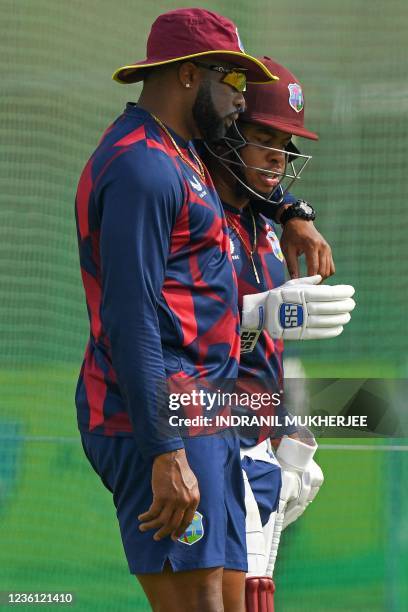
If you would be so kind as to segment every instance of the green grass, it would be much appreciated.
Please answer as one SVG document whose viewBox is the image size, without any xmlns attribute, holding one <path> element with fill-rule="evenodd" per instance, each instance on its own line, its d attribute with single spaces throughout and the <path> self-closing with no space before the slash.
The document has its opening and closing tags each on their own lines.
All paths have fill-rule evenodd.
<svg viewBox="0 0 408 612">
<path fill-rule="evenodd" d="M 84 457 L 77 434 L 73 396 L 77 373 L 76 368 L 44 368 L 34 371 L 3 371 L 0 375 L 3 405 L 0 420 L 0 549 L 0 591 L 49 591 L 74 592 L 76 597 L 75 610 L 123 611 L 130 609 L 142 612 L 149 609 L 136 579 L 128 573 L 113 505 L 108 493 L 99 482 Z M 319 450 L 318 459 L 325 473 L 325 482 L 317 500 L 303 517 L 283 534 L 276 570 L 277 612 L 307 611 L 314 612 L 338 611 L 397 612 L 407 609 L 408 599 L 405 576 L 408 568 L 407 545 L 407 499 L 400 485 L 408 478 L 408 454 L 370 451 Z"/>
</svg>

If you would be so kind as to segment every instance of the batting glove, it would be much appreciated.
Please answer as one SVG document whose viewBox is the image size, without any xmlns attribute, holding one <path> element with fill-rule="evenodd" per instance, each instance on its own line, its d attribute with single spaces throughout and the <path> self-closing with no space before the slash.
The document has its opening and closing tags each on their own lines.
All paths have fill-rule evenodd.
<svg viewBox="0 0 408 612">
<path fill-rule="evenodd" d="M 315 498 L 324 480 L 322 470 L 313 458 L 317 448 L 317 444 L 313 440 L 313 447 L 298 440 L 284 436 L 276 452 L 276 457 L 281 467 L 282 473 L 282 486 L 279 505 L 280 510 L 284 512 L 283 525 L 283 529 L 300 517 L 307 507 Z"/>
<path fill-rule="evenodd" d="M 352 297 L 355 291 L 351 285 L 319 285 L 323 277 L 319 275 L 291 280 L 278 288 L 257 294 L 245 295 L 243 299 L 241 339 L 242 353 L 254 349 L 249 346 L 254 344 L 263 328 L 275 339 L 282 338 L 286 340 L 303 340 L 332 338 L 341 334 L 343 330 L 343 326 L 351 320 L 350 312 L 355 308 L 355 303 Z"/>
</svg>

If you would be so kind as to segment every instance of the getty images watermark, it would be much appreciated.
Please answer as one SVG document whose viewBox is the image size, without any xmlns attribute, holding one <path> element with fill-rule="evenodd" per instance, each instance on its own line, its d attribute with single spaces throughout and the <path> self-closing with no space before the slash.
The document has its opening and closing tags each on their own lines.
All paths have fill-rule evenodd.
<svg viewBox="0 0 408 612">
<path fill-rule="evenodd" d="M 169 424 L 173 427 L 199 427 L 203 428 L 246 427 L 268 427 L 272 428 L 305 427 L 321 428 L 330 427 L 367 427 L 367 415 L 331 415 L 327 414 L 311 415 L 293 415 L 280 410 L 283 402 L 283 394 L 278 392 L 272 393 L 263 392 L 259 393 L 249 393 L 223 392 L 219 389 L 214 392 L 202 390 L 194 390 L 187 392 L 169 394 L 169 409 L 174 412 L 182 411 L 182 414 L 172 414 L 169 418 Z M 184 410 L 188 409 L 190 415 L 192 408 L 201 409 L 199 414 L 194 416 L 185 416 Z M 211 416 L 205 412 L 220 411 L 222 412 Z M 225 415 L 222 410 L 223 408 L 229 409 Z M 238 410 L 241 414 L 235 414 Z M 259 410 L 262 414 L 257 414 Z"/>
</svg>

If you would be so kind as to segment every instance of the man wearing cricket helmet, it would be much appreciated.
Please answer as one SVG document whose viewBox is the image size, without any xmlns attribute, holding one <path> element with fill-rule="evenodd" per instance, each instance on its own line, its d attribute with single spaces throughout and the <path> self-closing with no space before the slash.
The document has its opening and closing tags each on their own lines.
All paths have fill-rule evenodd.
<svg viewBox="0 0 408 612">
<path fill-rule="evenodd" d="M 292 140 L 293 135 L 317 141 L 318 135 L 304 127 L 304 102 L 302 88 L 298 80 L 289 70 L 266 56 L 261 60 L 280 80 L 276 83 L 260 87 L 249 85 L 245 93 L 246 109 L 219 144 L 207 143 L 206 161 L 223 204 L 230 232 L 232 257 L 238 280 L 239 303 L 241 312 L 241 356 L 237 386 L 240 393 L 271 392 L 283 388 L 282 339 L 315 339 L 333 337 L 341 333 L 354 307 L 353 288 L 349 286 L 316 286 L 323 279 L 318 275 L 285 283 L 284 260 L 279 242 L 270 219 L 279 220 L 285 230 L 295 223 L 310 224 L 315 217 L 313 209 L 307 203 L 295 199 L 287 190 L 297 187 L 296 183 L 310 158 L 299 151 Z M 246 590 L 247 612 L 270 612 L 273 608 L 274 585 L 272 577 L 281 530 L 299 517 L 314 498 L 323 480 L 322 472 L 313 459 L 317 446 L 311 433 L 293 428 L 243 428 L 239 429 L 246 491 L 248 566 Z M 298 313 L 286 323 L 282 311 L 282 294 L 289 293 L 294 304 L 302 304 L 302 317 L 309 317 L 309 330 L 298 321 Z M 326 252 L 319 262 L 320 275 L 328 276 L 332 273 L 332 259 Z M 315 291 L 325 291 L 326 302 L 314 303 Z M 276 411 L 282 424 L 287 411 L 281 406 Z M 258 325 L 261 310 L 266 313 L 266 324 Z M 269 408 L 255 414 L 271 413 Z"/>
</svg>

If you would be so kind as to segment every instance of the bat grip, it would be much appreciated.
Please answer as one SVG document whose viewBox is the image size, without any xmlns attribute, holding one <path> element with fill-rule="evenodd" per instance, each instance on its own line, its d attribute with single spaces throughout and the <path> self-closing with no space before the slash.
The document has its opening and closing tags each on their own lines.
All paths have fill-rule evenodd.
<svg viewBox="0 0 408 612">
<path fill-rule="evenodd" d="M 270 553 L 266 571 L 266 576 L 272 578 L 275 566 L 282 531 L 283 527 L 284 515 L 284 508 L 282 511 L 277 513 L 276 516 L 273 535 Z"/>
</svg>

